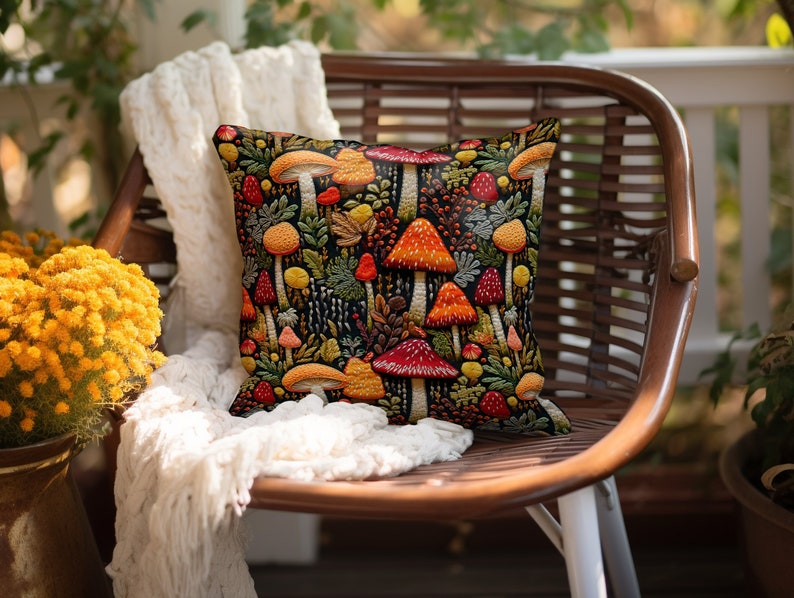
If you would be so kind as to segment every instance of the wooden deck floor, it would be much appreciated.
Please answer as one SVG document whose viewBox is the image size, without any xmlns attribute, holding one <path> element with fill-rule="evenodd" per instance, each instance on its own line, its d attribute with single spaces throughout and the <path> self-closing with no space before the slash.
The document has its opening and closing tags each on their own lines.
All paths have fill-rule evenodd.
<svg viewBox="0 0 794 598">
<path fill-rule="evenodd" d="M 274 598 L 314 598 L 395 597 L 434 598 L 438 597 L 483 598 L 536 596 L 541 597 L 564 597 L 569 595 L 564 566 L 558 554 L 520 555 L 509 553 L 455 558 L 408 556 L 349 555 L 345 557 L 322 557 L 317 565 L 309 567 L 266 566 L 253 568 L 252 573 L 259 596 Z M 746 596 L 742 586 L 741 570 L 734 550 L 727 548 L 706 551 L 683 548 L 675 550 L 642 550 L 634 553 L 643 597 L 649 598 L 729 598 Z"/>
<path fill-rule="evenodd" d="M 323 523 L 324 545 L 317 563 L 310 566 L 258 566 L 251 569 L 259 596 L 271 598 L 316 598 L 399 597 L 428 598 L 453 597 L 468 598 L 559 597 L 570 596 L 563 559 L 531 522 L 511 518 L 455 527 L 441 524 L 398 524 L 331 521 Z M 718 517 L 703 518 L 671 514 L 646 518 L 627 515 L 627 522 L 642 594 L 645 598 L 737 598 L 747 596 L 732 514 L 724 513 Z"/>
</svg>

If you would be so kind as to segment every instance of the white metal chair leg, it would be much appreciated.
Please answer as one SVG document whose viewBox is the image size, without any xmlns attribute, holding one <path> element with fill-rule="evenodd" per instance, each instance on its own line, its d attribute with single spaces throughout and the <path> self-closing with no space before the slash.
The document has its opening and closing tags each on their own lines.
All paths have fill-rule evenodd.
<svg viewBox="0 0 794 598">
<path fill-rule="evenodd" d="M 595 490 L 594 486 L 589 486 L 558 498 L 562 536 L 562 547 L 564 553 L 572 598 L 605 598 L 607 594 L 599 534 Z"/>
<path fill-rule="evenodd" d="M 640 590 L 623 518 L 614 477 L 611 477 L 596 485 L 596 495 L 599 527 L 604 555 L 614 593 L 617 598 L 634 598 L 640 596 Z"/>
</svg>

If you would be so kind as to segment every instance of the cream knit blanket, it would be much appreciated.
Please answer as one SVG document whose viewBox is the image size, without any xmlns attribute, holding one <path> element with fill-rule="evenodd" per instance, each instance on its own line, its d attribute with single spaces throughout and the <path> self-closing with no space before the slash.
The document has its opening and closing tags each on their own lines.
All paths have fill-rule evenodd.
<svg viewBox="0 0 794 598">
<path fill-rule="evenodd" d="M 231 192 L 209 137 L 221 122 L 251 127 L 296 132 L 320 138 L 338 137 L 339 131 L 326 100 L 324 78 L 317 48 L 297 41 L 281 48 L 265 48 L 232 55 L 225 43 L 214 43 L 199 51 L 184 54 L 130 83 L 122 96 L 122 115 L 139 146 L 156 190 L 165 207 L 178 249 L 178 279 L 170 299 L 165 321 L 170 359 L 155 375 L 152 384 L 127 411 L 121 433 L 116 483 L 117 543 L 109 570 L 116 598 L 256 596 L 244 557 L 238 518 L 249 501 L 249 489 L 254 477 L 264 475 L 309 480 L 361 479 L 376 475 L 394 475 L 425 463 L 458 458 L 471 442 L 471 433 L 455 425 L 431 420 L 404 427 L 388 426 L 384 412 L 368 405 L 324 404 L 315 395 L 245 419 L 230 417 L 227 409 L 246 374 L 238 362 L 237 327 L 239 322 L 241 259 L 236 240 Z"/>
</svg>

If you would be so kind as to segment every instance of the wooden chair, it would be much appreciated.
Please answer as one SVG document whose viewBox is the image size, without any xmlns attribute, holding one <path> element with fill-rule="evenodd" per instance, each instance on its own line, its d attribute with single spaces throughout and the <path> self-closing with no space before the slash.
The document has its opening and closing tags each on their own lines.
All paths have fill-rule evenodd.
<svg viewBox="0 0 794 598">
<path fill-rule="evenodd" d="M 442 58 L 331 54 L 323 57 L 330 103 L 346 138 L 427 147 L 445 141 L 510 130 L 547 115 L 561 118 L 564 132 L 548 176 L 533 319 L 546 370 L 545 394 L 560 404 L 574 422 L 569 436 L 542 438 L 481 432 L 460 461 L 425 466 L 396 478 L 349 482 L 305 483 L 281 479 L 257 479 L 252 486 L 252 507 L 356 517 L 425 520 L 477 518 L 524 506 L 566 559 L 573 596 L 605 595 L 601 543 L 615 594 L 631 596 L 639 591 L 612 475 L 642 450 L 659 429 L 671 403 L 694 305 L 699 265 L 691 156 L 686 133 L 675 109 L 648 84 L 616 72 L 561 64 L 476 61 Z M 140 154 L 136 154 L 94 243 L 140 264 L 174 261 L 175 249 L 167 234 L 147 222 L 161 215 L 156 201 L 142 197 L 147 179 Z M 559 504 L 559 523 L 541 503 L 554 498 Z"/>
</svg>

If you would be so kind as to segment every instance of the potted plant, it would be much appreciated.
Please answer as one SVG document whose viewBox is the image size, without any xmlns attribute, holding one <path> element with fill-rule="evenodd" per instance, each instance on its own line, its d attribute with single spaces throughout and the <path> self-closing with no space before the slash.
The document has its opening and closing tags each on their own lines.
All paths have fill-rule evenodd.
<svg viewBox="0 0 794 598">
<path fill-rule="evenodd" d="M 739 503 L 746 579 L 753 595 L 776 596 L 791 596 L 790 554 L 794 554 L 794 322 L 789 316 L 785 327 L 770 331 L 754 345 L 749 354 L 743 383 L 747 386 L 744 403 L 749 410 L 756 427 L 725 449 L 720 456 L 720 474 L 725 485 Z M 732 342 L 713 366 L 703 373 L 717 374 L 711 386 L 712 400 L 718 400 L 727 384 L 731 383 L 737 361 L 731 355 Z M 757 327 L 749 335 L 758 337 Z M 748 335 L 736 335 L 735 340 Z"/>
<path fill-rule="evenodd" d="M 0 537 L 4 538 L 4 549 L 0 557 L 0 586 L 9 595 L 110 596 L 110 591 L 82 502 L 69 470 L 70 458 L 93 438 L 103 433 L 104 412 L 146 384 L 153 370 L 165 360 L 162 354 L 153 348 L 160 331 L 159 291 L 137 265 L 125 264 L 103 251 L 80 243 L 65 243 L 50 233 L 31 233 L 22 238 L 9 231 L 0 233 Z"/>
</svg>

